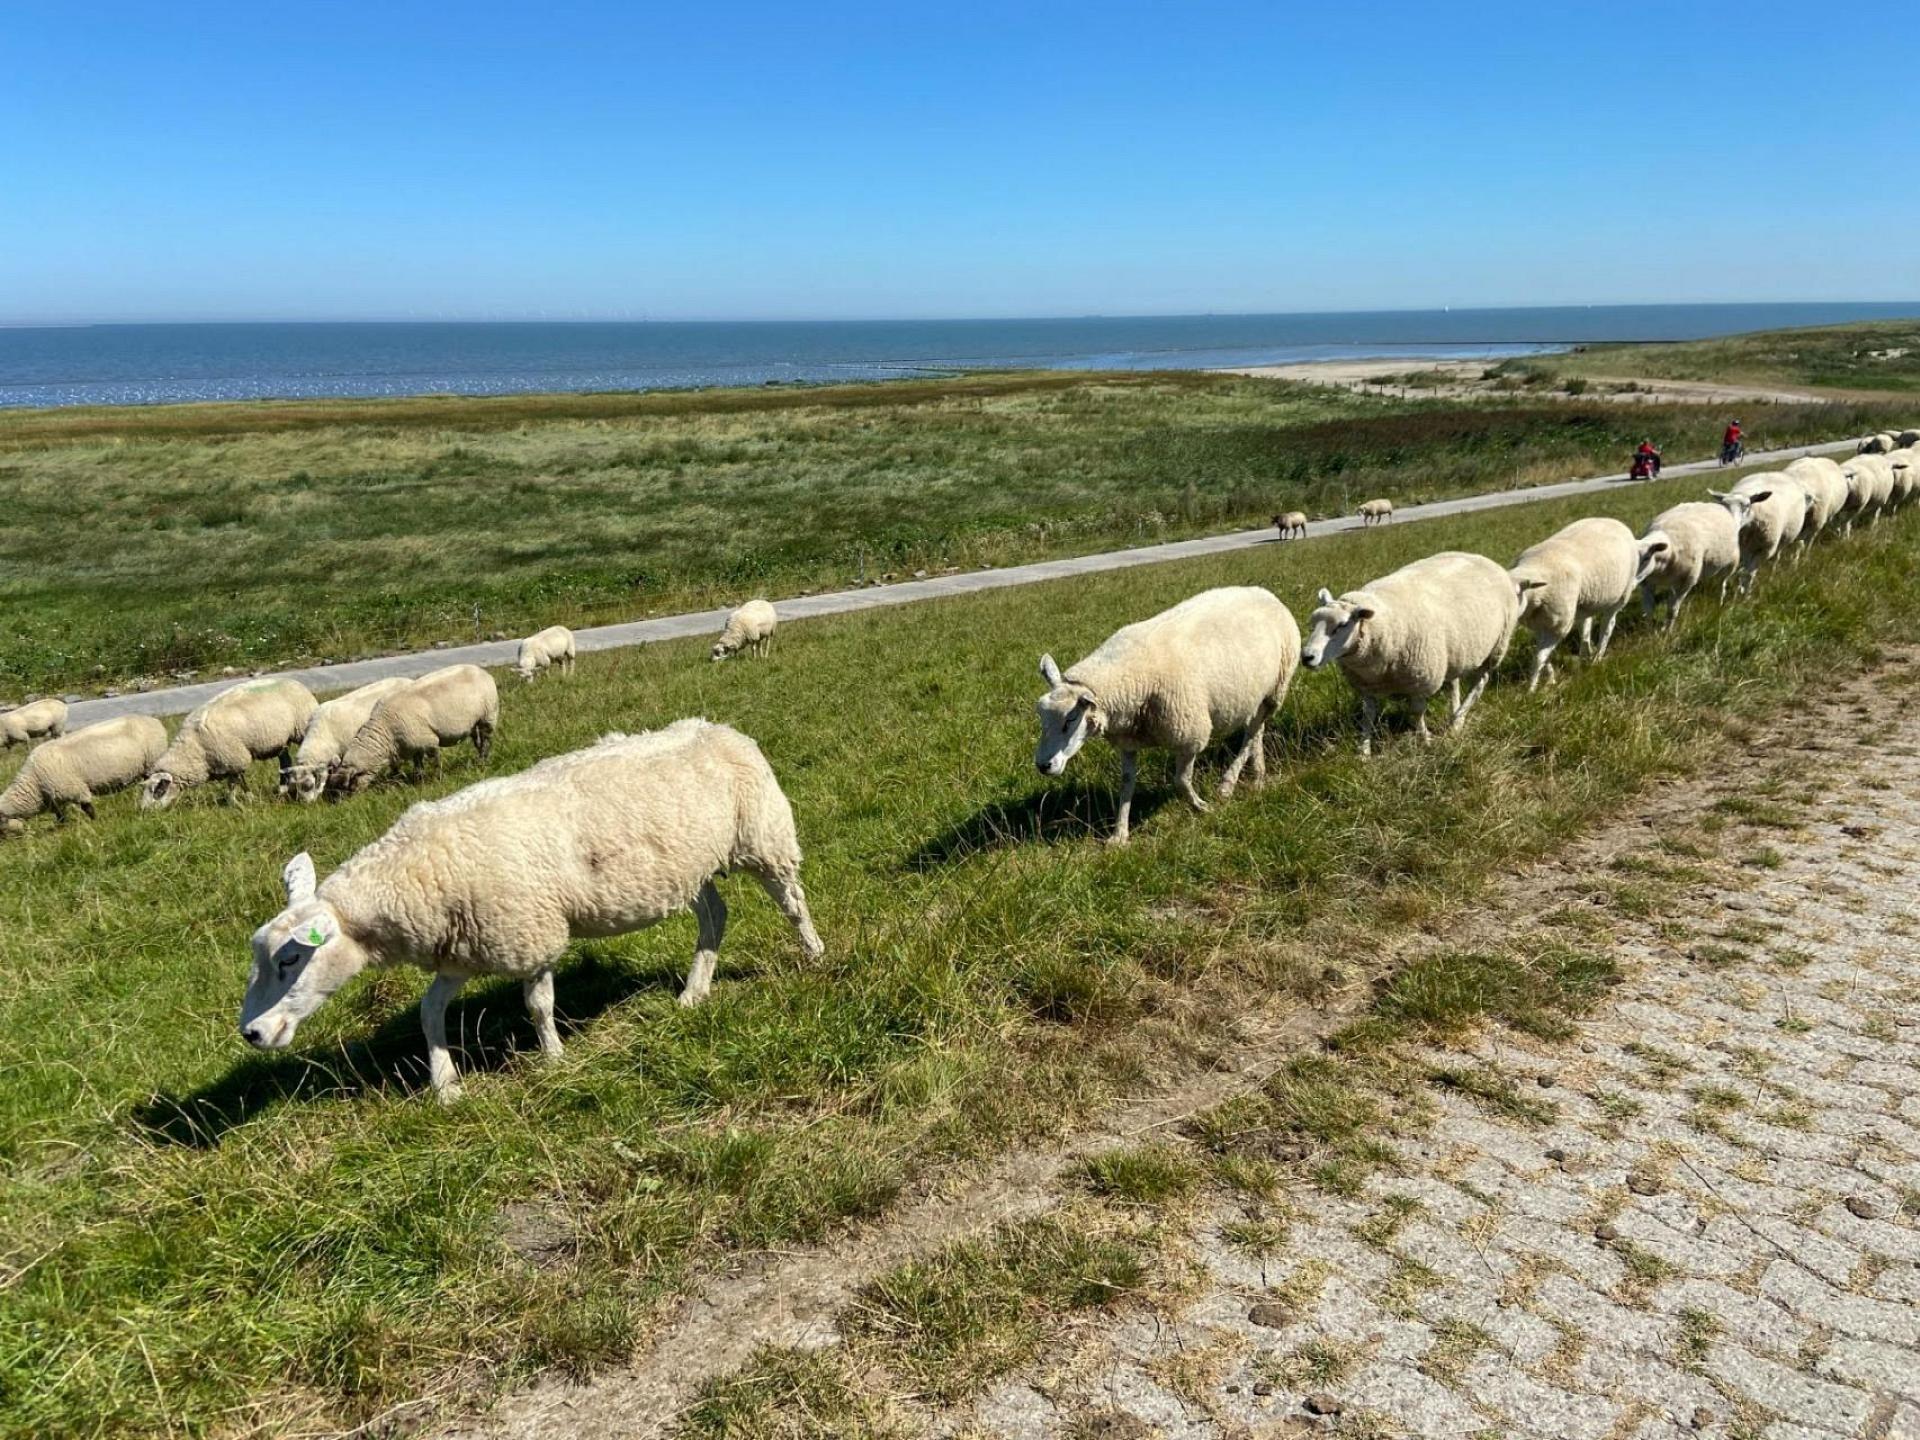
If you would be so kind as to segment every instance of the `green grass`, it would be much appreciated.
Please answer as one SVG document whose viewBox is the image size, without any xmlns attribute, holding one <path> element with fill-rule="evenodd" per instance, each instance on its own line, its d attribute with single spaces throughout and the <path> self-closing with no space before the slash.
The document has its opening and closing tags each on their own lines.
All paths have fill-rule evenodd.
<svg viewBox="0 0 1920 1440">
<path fill-rule="evenodd" d="M 692 944 L 691 920 L 577 950 L 558 978 L 567 1055 L 541 1064 L 514 988 L 476 984 L 451 1013 L 468 1099 L 446 1111 L 425 1099 L 413 974 L 365 978 L 336 997 L 285 1056 L 249 1056 L 233 1033 L 252 927 L 276 909 L 280 863 L 308 847 L 324 873 L 384 829 L 419 792 L 393 783 L 341 807 L 224 806 L 198 796 L 161 815 L 109 798 L 95 826 L 37 827 L 0 856 L 0 1436 L 149 1435 L 355 1424 L 410 1396 L 500 1383 L 547 1366 L 582 1372 L 621 1354 L 671 1292 L 731 1250 L 806 1242 L 847 1217 L 875 1213 L 932 1164 L 1052 1130 L 1220 1040 L 1208 1027 L 1253 1005 L 1320 1004 L 1320 964 L 1293 966 L 1288 946 L 1347 935 L 1334 960 L 1364 977 L 1385 916 L 1466 904 L 1504 863 L 1551 849 L 1649 782 L 1708 763 L 1719 736 L 1908 637 L 1920 616 L 1913 517 L 1826 546 L 1802 569 L 1770 576 L 1757 604 L 1701 607 L 1672 638 L 1627 626 L 1607 664 L 1530 698 L 1507 674 L 1461 740 L 1424 750 L 1397 738 L 1369 765 L 1353 757 L 1353 702 L 1335 676 L 1303 676 L 1278 726 L 1275 782 L 1199 818 L 1170 803 L 1160 763 L 1146 766 L 1133 847 L 1104 847 L 1118 764 L 1092 750 L 1058 783 L 1031 773 L 1035 656 L 1082 654 L 1113 628 L 1212 583 L 1268 583 L 1301 614 L 1318 584 L 1342 588 L 1430 550 L 1470 545 L 1506 557 L 1575 515 L 1608 509 L 1637 522 L 1700 484 L 1681 483 L 795 626 L 773 661 L 713 667 L 694 642 L 587 657 L 574 683 L 508 689 L 492 774 L 624 729 L 705 713 L 758 736 L 796 805 L 827 960 L 805 964 L 771 906 L 738 884 L 714 1000 L 691 1012 L 673 1002 Z M 1378 1158 L 1379 1102 L 1346 1074 L 1367 1058 L 1334 1053 L 1287 1066 L 1260 1095 L 1264 1122 L 1346 1185 Z M 516 1249 L 504 1212 L 531 1205 L 569 1239 L 559 1248 Z M 1443 1024 L 1459 1003 L 1392 982 L 1407 1015 Z M 463 752 L 428 789 L 443 792 L 485 773 Z M 1526 997 L 1525 984 L 1496 969 L 1468 992 Z"/>
<path fill-rule="evenodd" d="M 166 683 L 234 668 L 320 661 L 523 633 L 546 623 L 595 623 L 954 568 L 978 568 L 1256 524 L 1282 508 L 1341 514 L 1374 492 L 1410 501 L 1615 469 L 1647 426 L 1673 439 L 1672 458 L 1704 454 L 1719 431 L 1712 412 L 1681 408 L 1395 401 L 1257 379 L 1182 373 L 1155 375 L 1021 375 L 800 390 L 7 412 L 0 421 L 0 694 Z M 1802 407 L 1772 418 L 1770 439 L 1814 439 L 1890 423 L 1880 410 Z"/>
<path fill-rule="evenodd" d="M 1748 333 L 1716 339 L 1665 344 L 1593 345 L 1574 353 L 1513 362 L 1497 368 L 1504 374 L 1524 376 L 1685 380 L 1761 384 L 1867 392 L 1920 392 L 1920 322 L 1920 318 Z"/>
</svg>

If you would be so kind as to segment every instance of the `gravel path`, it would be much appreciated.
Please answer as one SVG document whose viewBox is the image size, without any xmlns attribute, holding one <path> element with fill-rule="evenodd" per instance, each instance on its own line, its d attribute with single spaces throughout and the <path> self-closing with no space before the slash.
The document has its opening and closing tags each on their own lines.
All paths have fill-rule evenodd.
<svg viewBox="0 0 1920 1440">
<path fill-rule="evenodd" d="M 854 612 L 1034 583 L 1066 577 L 1226 553 L 1277 541 L 1270 526 L 1259 529 L 1117 551 L 781 600 L 776 605 L 783 621 Z M 456 662 L 498 667 L 514 663 L 517 640 L 445 648 L 282 672 L 320 694 L 342 691 L 392 676 L 414 677 Z M 165 716 L 187 713 L 236 682 L 231 678 L 72 703 L 69 728 L 129 714 Z M 717 609 L 578 630 L 577 645 L 582 653 L 717 634 L 728 612 Z M 1618 474 L 1458 498 L 1397 510 L 1394 524 L 1604 491 L 1625 483 Z M 1746 465 L 1781 463 L 1806 455 L 1852 452 L 1858 439 L 1751 454 Z M 1308 539 L 1360 528 L 1357 516 L 1310 522 Z M 1667 466 L 1667 476 L 1718 471 L 1714 460 Z"/>
</svg>

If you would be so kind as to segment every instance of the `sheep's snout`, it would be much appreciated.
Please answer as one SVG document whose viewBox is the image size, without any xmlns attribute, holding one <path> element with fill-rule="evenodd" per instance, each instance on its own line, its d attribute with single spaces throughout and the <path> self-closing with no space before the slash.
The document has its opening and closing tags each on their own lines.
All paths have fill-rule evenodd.
<svg viewBox="0 0 1920 1440">
<path fill-rule="evenodd" d="M 241 1036 L 253 1049 L 285 1049 L 291 1039 L 291 1027 L 283 1020 L 263 1019 L 245 1023 L 241 1027 Z"/>
</svg>

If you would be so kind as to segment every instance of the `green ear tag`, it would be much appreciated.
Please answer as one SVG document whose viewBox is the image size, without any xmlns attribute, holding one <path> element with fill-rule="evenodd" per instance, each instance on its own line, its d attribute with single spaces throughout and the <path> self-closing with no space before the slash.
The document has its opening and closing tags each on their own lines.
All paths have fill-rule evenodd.
<svg viewBox="0 0 1920 1440">
<path fill-rule="evenodd" d="M 316 924 L 310 927 L 305 938 L 308 945 L 317 949 L 325 943 L 327 937 L 323 929 Z"/>
</svg>

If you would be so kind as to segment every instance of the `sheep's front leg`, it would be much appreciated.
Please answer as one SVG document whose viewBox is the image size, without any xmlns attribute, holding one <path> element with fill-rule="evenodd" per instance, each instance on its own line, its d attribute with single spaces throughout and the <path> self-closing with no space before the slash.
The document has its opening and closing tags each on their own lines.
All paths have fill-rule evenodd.
<svg viewBox="0 0 1920 1440">
<path fill-rule="evenodd" d="M 1380 711 L 1380 702 L 1372 695 L 1361 695 L 1361 711 L 1359 753 L 1363 758 L 1370 757 L 1372 750 L 1372 737 L 1377 724 Z"/>
<path fill-rule="evenodd" d="M 1450 729 L 1457 732 L 1464 724 L 1469 714 L 1474 707 L 1489 683 L 1497 663 L 1497 658 L 1481 668 L 1472 687 L 1461 704 L 1456 709 L 1451 719 Z"/>
<path fill-rule="evenodd" d="M 489 724 L 483 723 L 476 726 L 473 732 L 473 742 L 478 757 L 484 762 L 489 761 L 493 736 L 495 727 Z"/>
<path fill-rule="evenodd" d="M 523 983 L 523 994 L 527 1010 L 534 1023 L 542 1051 L 550 1057 L 562 1054 L 562 1045 L 554 1020 L 554 973 L 549 969 Z"/>
<path fill-rule="evenodd" d="M 437 1097 L 443 1105 L 452 1103 L 461 1097 L 461 1086 L 446 1043 L 446 1008 L 466 982 L 467 976 L 448 972 L 437 972 L 421 1003 L 422 1024 L 427 1044 L 430 1076 Z"/>
<path fill-rule="evenodd" d="M 282 749 L 278 756 L 279 770 L 279 790 L 283 795 L 291 789 L 291 777 L 294 761 L 294 752 L 290 746 Z"/>
<path fill-rule="evenodd" d="M 1537 639 L 1528 688 L 1528 693 L 1534 693 L 1544 672 L 1551 684 L 1553 677 L 1553 669 L 1551 658 L 1557 643 L 1556 639 Z"/>
<path fill-rule="evenodd" d="M 717 952 L 724 934 L 727 916 L 727 905 L 710 878 L 702 887 L 693 904 L 698 926 L 697 948 L 685 987 L 678 1001 L 684 1007 L 692 1007 L 701 1003 L 708 997 L 717 960 Z"/>
<path fill-rule="evenodd" d="M 1256 786 L 1264 781 L 1264 735 L 1266 716 L 1264 710 L 1248 729 L 1242 744 L 1222 777 L 1219 788 L 1219 795 L 1223 800 L 1231 797 L 1245 766 L 1256 756 L 1261 756 L 1261 763 L 1256 765 Z"/>
<path fill-rule="evenodd" d="M 1605 656 L 1621 610 L 1619 607 L 1607 612 L 1601 628 L 1596 648 L 1592 652 L 1591 658 L 1596 662 Z"/>
<path fill-rule="evenodd" d="M 1115 829 L 1108 842 L 1115 845 L 1127 845 L 1130 834 L 1130 809 L 1136 786 L 1138 762 L 1136 752 L 1129 749 L 1121 751 L 1122 767 L 1122 776 Z"/>
<path fill-rule="evenodd" d="M 765 873 L 757 876 L 767 893 L 796 930 L 804 951 L 810 959 L 816 959 L 824 954 L 825 946 L 814 927 L 802 885 L 797 875 L 781 873 Z"/>
<path fill-rule="evenodd" d="M 1673 593 L 1668 599 L 1668 612 L 1665 629 L 1672 630 L 1675 626 L 1681 609 L 1694 587 L 1690 585 Z"/>
<path fill-rule="evenodd" d="M 1193 784 L 1193 770 L 1198 753 L 1179 753 L 1176 758 L 1174 781 L 1177 792 L 1199 813 L 1205 813 L 1211 808 L 1198 794 Z"/>
</svg>

